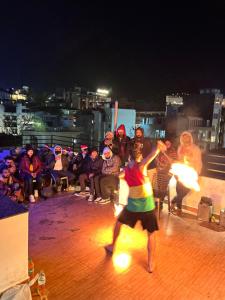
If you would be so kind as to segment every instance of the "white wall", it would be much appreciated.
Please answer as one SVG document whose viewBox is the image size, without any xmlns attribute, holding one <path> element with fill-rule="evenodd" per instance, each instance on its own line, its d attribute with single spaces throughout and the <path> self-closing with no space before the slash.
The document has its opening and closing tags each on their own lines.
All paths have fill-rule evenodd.
<svg viewBox="0 0 225 300">
<path fill-rule="evenodd" d="M 136 110 L 132 109 L 118 109 L 118 116 L 117 127 L 118 127 L 122 124 L 124 124 L 126 129 L 126 132 L 128 136 L 133 137 L 134 135 L 134 131 L 136 120 Z M 111 111 L 112 116 L 111 121 L 111 129 L 113 132 L 114 128 L 114 108 L 112 108 Z"/>
<path fill-rule="evenodd" d="M 0 270 L 0 294 L 5 290 L 18 284 L 28 279 L 28 213 L 23 213 L 21 214 L 3 219 L 0 220 L 0 261 L 1 265 Z"/>
</svg>

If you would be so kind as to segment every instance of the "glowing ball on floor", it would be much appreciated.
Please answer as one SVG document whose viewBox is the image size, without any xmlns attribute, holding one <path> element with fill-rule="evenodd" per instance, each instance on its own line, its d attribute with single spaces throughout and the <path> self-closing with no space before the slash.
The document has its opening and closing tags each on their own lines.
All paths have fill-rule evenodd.
<svg viewBox="0 0 225 300">
<path fill-rule="evenodd" d="M 115 254 L 113 257 L 113 262 L 114 266 L 117 271 L 122 271 L 127 270 L 131 263 L 131 256 L 129 254 L 125 253 L 121 253 L 119 254 Z"/>
</svg>

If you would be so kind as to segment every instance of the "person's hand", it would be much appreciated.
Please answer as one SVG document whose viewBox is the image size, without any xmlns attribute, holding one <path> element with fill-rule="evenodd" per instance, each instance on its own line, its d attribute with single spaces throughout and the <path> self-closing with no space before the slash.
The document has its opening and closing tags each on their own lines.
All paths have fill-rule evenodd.
<svg viewBox="0 0 225 300">
<path fill-rule="evenodd" d="M 33 173 L 31 174 L 33 178 L 36 178 L 36 173 Z"/>
<path fill-rule="evenodd" d="M 167 148 L 167 146 L 161 141 L 157 141 L 157 149 L 161 151 L 162 152 L 166 152 Z"/>
<path fill-rule="evenodd" d="M 75 163 L 73 166 L 73 171 L 76 171 L 77 169 L 77 165 Z"/>
<path fill-rule="evenodd" d="M 94 175 L 95 174 L 91 173 L 87 176 L 89 176 L 89 179 L 93 177 Z"/>
</svg>

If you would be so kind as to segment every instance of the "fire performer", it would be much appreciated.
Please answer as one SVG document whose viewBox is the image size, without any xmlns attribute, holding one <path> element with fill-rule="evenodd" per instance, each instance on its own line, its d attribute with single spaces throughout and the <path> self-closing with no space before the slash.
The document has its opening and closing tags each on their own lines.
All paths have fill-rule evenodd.
<svg viewBox="0 0 225 300">
<path fill-rule="evenodd" d="M 178 148 L 177 156 L 179 161 L 193 168 L 198 174 L 199 175 L 201 171 L 202 167 L 202 163 L 201 152 L 200 148 L 196 145 L 194 144 L 192 135 L 189 131 L 185 131 L 181 134 L 180 139 L 180 145 Z M 190 189 L 188 188 L 182 183 L 177 179 L 176 191 L 177 195 L 176 196 L 172 201 L 171 211 L 175 211 L 176 206 L 177 207 L 176 212 L 177 215 L 180 216 L 182 215 L 182 202 L 184 197 L 189 193 Z"/>
<path fill-rule="evenodd" d="M 111 254 L 113 253 L 116 242 L 119 235 L 122 224 L 128 225 L 133 228 L 138 220 L 140 220 L 142 224 L 143 230 L 147 229 L 148 235 L 148 241 L 147 245 L 148 255 L 148 270 L 151 274 L 153 271 L 154 256 L 155 242 L 155 236 L 154 232 L 158 230 L 158 226 L 157 219 L 155 213 L 155 205 L 154 198 L 150 181 L 149 177 L 147 177 L 147 167 L 156 156 L 162 151 L 166 151 L 166 147 L 160 140 L 157 144 L 156 150 L 151 153 L 145 158 L 142 161 L 142 156 L 135 157 L 135 161 L 131 161 L 128 165 L 123 172 L 120 173 L 120 178 L 125 180 L 129 187 L 128 205 L 124 207 L 122 211 L 119 215 L 115 225 L 113 235 L 113 242 L 105 247 L 106 251 Z"/>
</svg>

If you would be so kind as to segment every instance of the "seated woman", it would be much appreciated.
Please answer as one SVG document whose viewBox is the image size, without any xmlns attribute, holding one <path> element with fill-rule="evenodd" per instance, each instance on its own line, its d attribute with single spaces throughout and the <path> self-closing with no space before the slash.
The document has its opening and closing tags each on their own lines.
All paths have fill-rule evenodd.
<svg viewBox="0 0 225 300">
<path fill-rule="evenodd" d="M 35 202 L 34 191 L 34 181 L 36 181 L 37 189 L 39 193 L 39 195 L 41 194 L 42 180 L 41 171 L 42 173 L 42 165 L 40 160 L 38 156 L 34 154 L 34 150 L 31 145 L 27 145 L 26 148 L 26 153 L 23 157 L 21 161 L 20 168 L 21 173 L 20 174 L 22 178 L 24 181 L 24 187 L 25 199 L 29 199 L 30 202 Z"/>
</svg>

